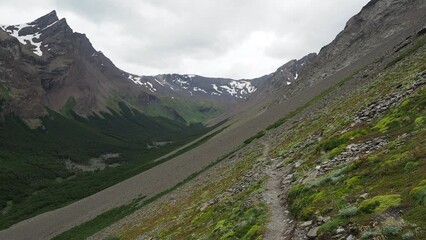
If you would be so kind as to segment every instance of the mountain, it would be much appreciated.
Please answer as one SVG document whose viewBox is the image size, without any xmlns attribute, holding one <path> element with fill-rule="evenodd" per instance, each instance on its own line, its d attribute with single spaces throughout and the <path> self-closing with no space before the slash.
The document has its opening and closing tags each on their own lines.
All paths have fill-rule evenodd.
<svg viewBox="0 0 426 240">
<path fill-rule="evenodd" d="M 161 95 L 167 95 L 205 99 L 219 99 L 227 101 L 235 101 L 235 98 L 240 99 L 246 99 L 249 95 L 257 90 L 256 86 L 260 85 L 258 81 L 244 80 L 236 80 L 221 78 L 209 78 L 201 76 L 188 74 L 184 75 L 174 74 L 163 74 L 155 76 L 138 76 L 130 74 L 129 73 L 128 78 L 137 84 L 145 87 L 154 93 L 157 92 Z"/>
<path fill-rule="evenodd" d="M 251 130 L 252 135 L 239 147 L 218 160 L 210 157 L 210 164 L 194 176 L 177 185 L 173 191 L 156 195 L 153 202 L 140 200 L 105 212 L 97 219 L 89 221 L 59 236 L 65 238 L 83 236 L 92 239 L 149 239 L 153 238 L 176 239 L 381 239 L 426 239 L 425 205 L 426 139 L 426 1 L 372 0 L 348 22 L 344 30 L 316 55 L 311 55 L 301 69 L 280 76 L 281 70 L 300 65 L 295 62 L 277 70 L 275 77 L 254 93 L 241 111 L 230 120 L 234 122 L 232 135 L 223 133 L 221 141 L 230 144 L 224 137 L 231 136 L 240 140 L 239 136 Z M 121 192 L 139 179 L 132 179 L 108 193 Z M 109 221 L 110 227 L 97 226 L 120 214 L 127 215 L 119 220 Z M 182 168 L 192 166 L 199 162 L 188 160 Z M 295 78 L 297 72 L 297 80 L 288 85 L 285 80 Z M 268 92 L 273 96 L 264 96 L 261 91 Z M 92 228 L 89 234 L 81 232 Z M 79 209 L 74 205 L 68 209 Z M 201 154 L 196 159 L 206 157 Z M 102 196 L 103 192 L 93 198 Z"/>
<path fill-rule="evenodd" d="M 118 105 L 122 103 L 149 115 L 155 112 L 161 116 L 174 118 L 173 114 L 177 113 L 180 119 L 191 121 L 202 121 L 207 119 L 188 119 L 186 115 L 178 110 L 188 107 L 175 104 L 173 109 L 167 112 L 158 110 L 152 111 L 153 105 L 163 109 L 171 107 L 162 105 L 164 99 L 178 99 L 182 99 L 194 109 L 200 100 L 202 101 L 201 112 L 207 104 L 214 111 L 207 118 L 223 111 L 224 106 L 229 108 L 244 99 L 256 90 L 259 83 L 255 81 L 210 78 L 193 75 L 166 74 L 155 76 L 140 76 L 123 71 L 118 68 L 100 51 L 95 50 L 85 35 L 75 32 L 70 28 L 65 19 L 58 19 L 56 12 L 52 12 L 32 22 L 18 25 L 0 26 L 0 43 L 4 63 L 0 70 L 2 86 L 4 91 L 2 115 L 15 114 L 26 119 L 34 119 L 48 114 L 46 108 L 59 111 L 66 106 L 70 99 L 74 102 L 71 108 L 77 115 L 86 116 L 104 112 L 120 111 Z"/>
<path fill-rule="evenodd" d="M 349 20 L 341 33 L 318 53 L 285 64 L 275 72 L 249 82 L 256 90 L 247 96 L 237 95 L 248 88 L 229 90 L 233 80 L 214 79 L 203 85 L 195 80 L 203 77 L 188 75 L 137 76 L 119 70 L 115 71 L 122 84 L 138 84 L 149 101 L 137 112 L 139 101 L 117 94 L 119 111 L 97 113 L 93 115 L 69 111 L 74 101 L 68 99 L 68 108 L 57 111 L 46 110 L 49 115 L 41 118 L 43 127 L 29 130 L 19 118 L 8 119 L 1 124 L 0 160 L 3 169 L 0 173 L 1 239 L 50 238 L 73 239 L 236 239 L 424 239 L 426 235 L 424 195 L 425 152 L 426 36 L 426 5 L 424 0 L 372 0 L 356 15 Z M 200 99 L 214 99 L 218 90 L 228 90 L 223 97 L 239 101 L 234 108 L 208 122 L 219 124 L 209 129 L 196 124 L 188 125 L 188 120 L 173 120 L 185 115 L 187 119 L 200 119 L 192 109 L 205 113 L 209 105 L 200 108 Z M 182 137 L 191 140 L 206 134 L 169 156 L 159 160 L 153 159 L 176 147 Z M 197 104 L 180 115 L 178 110 L 193 103 L 190 99 L 197 99 Z M 3 100 L 13 99 L 7 87 L 2 87 Z M 6 53 L 10 63 L 14 55 Z M 6 40 L 17 42 L 7 34 Z M 29 52 L 34 60 L 38 59 L 36 54 Z"/>
</svg>

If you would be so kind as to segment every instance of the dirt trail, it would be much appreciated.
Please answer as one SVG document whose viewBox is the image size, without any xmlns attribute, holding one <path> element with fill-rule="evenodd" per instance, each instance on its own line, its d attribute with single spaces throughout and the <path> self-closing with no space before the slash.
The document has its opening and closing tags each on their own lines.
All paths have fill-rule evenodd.
<svg viewBox="0 0 426 240">
<path fill-rule="evenodd" d="M 271 164 L 265 169 L 266 173 L 269 177 L 264 194 L 264 200 L 269 207 L 271 212 L 270 221 L 266 224 L 267 230 L 264 236 L 264 240 L 271 240 L 292 239 L 293 231 L 295 226 L 290 216 L 283 198 L 282 198 L 289 188 L 288 184 L 282 184 L 282 180 L 290 173 L 290 168 L 281 164 L 281 159 L 277 159 L 270 159 Z M 264 142 L 263 158 L 267 159 L 270 147 L 268 143 Z"/>
</svg>

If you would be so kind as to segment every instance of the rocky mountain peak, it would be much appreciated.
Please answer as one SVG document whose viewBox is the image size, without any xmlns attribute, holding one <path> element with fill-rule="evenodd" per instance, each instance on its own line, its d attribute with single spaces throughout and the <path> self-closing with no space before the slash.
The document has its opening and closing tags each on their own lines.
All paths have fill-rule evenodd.
<svg viewBox="0 0 426 240">
<path fill-rule="evenodd" d="M 54 10 L 49 13 L 37 19 L 30 23 L 30 25 L 35 25 L 41 28 L 44 28 L 58 21 L 59 19 L 57 15 L 55 10 Z"/>
</svg>

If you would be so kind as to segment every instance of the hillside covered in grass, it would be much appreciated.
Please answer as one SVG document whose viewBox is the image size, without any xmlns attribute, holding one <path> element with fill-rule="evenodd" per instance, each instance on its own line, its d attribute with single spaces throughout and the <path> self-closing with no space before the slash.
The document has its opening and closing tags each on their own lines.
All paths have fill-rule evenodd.
<svg viewBox="0 0 426 240">
<path fill-rule="evenodd" d="M 91 233 L 101 230 L 90 239 L 146 239 L 261 239 L 266 236 L 292 237 L 296 239 L 426 239 L 426 207 L 425 203 L 426 157 L 426 41 L 425 37 L 420 37 L 403 51 L 394 53 L 355 72 L 351 76 L 310 102 L 300 109 L 249 140 L 237 152 L 160 199 L 145 206 L 103 230 L 96 228 L 96 220 L 91 223 Z M 285 228 L 278 233 L 274 230 L 275 213 L 280 211 L 267 196 L 272 191 L 279 200 L 284 213 Z M 278 175 L 279 183 L 274 188 L 267 184 Z M 70 239 L 73 234 L 64 234 L 62 239 Z M 79 227 L 72 232 L 79 233 Z"/>
</svg>

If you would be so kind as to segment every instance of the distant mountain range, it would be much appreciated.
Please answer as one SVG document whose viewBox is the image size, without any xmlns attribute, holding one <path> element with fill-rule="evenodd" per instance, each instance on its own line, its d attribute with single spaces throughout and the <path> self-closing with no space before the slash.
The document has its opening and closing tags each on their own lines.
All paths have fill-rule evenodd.
<svg viewBox="0 0 426 240">
<path fill-rule="evenodd" d="M 255 79 L 241 80 L 211 78 L 188 74 L 166 74 L 147 76 L 128 73 L 116 67 L 102 52 L 95 49 L 85 35 L 73 31 L 64 19 L 59 19 L 54 11 L 30 23 L 0 27 L 0 212 L 0 239 L 47 239 L 89 220 L 106 211 L 141 198 L 161 195 L 207 169 L 225 169 L 213 175 L 207 174 L 205 184 L 199 181 L 187 193 L 195 195 L 181 205 L 173 207 L 171 222 L 195 223 L 207 230 L 197 238 L 244 235 L 262 230 L 265 221 L 255 215 L 261 208 L 243 209 L 261 200 L 258 195 L 269 189 L 261 178 L 270 171 L 279 184 L 293 184 L 288 192 L 273 192 L 274 198 L 287 199 L 297 223 L 312 219 L 313 236 L 325 230 L 336 233 L 337 224 L 345 222 L 343 234 L 354 234 L 352 220 L 363 220 L 370 216 L 374 224 L 380 215 L 342 215 L 340 200 L 344 200 L 350 206 L 364 200 L 365 180 L 374 188 L 367 188 L 369 194 L 389 196 L 401 194 L 404 204 L 396 208 L 398 218 L 407 216 L 399 214 L 409 208 L 416 213 L 416 225 L 407 225 L 412 230 L 424 223 L 409 196 L 421 179 L 407 175 L 417 168 L 418 173 L 423 173 L 424 143 L 424 78 L 426 4 L 424 0 L 371 0 L 359 13 L 352 17 L 334 40 L 318 52 L 284 64 L 274 72 Z M 82 228 L 87 237 L 134 210 L 117 208 Z M 169 224 L 160 223 L 165 219 L 155 215 L 153 235 Z M 222 159 L 232 164 L 208 168 Z M 385 141 L 390 148 L 373 152 Z M 382 186 L 395 180 L 404 184 Z M 177 191 L 168 203 L 175 204 Z M 327 215 L 333 218 L 327 223 L 323 220 Z M 172 231 L 193 230 L 177 227 Z M 351 162 L 344 160 L 349 153 Z M 325 229 L 317 229 L 322 222 Z M 239 201 L 247 196 L 247 202 Z M 288 172 L 279 172 L 289 167 Z M 385 178 L 394 174 L 395 178 Z"/>
<path fill-rule="evenodd" d="M 238 103 L 246 99 L 260 88 L 264 87 L 273 74 L 250 80 L 236 80 L 224 78 L 212 78 L 188 74 L 163 74 L 155 76 L 142 76 L 126 72 L 118 68 L 100 51 L 95 50 L 86 36 L 73 31 L 64 18 L 58 19 L 55 10 L 29 23 L 5 26 L 0 25 L 0 44 L 2 63 L 0 67 L 0 84 L 3 90 L 2 115 L 14 114 L 25 119 L 32 119 L 47 115 L 46 108 L 59 112 L 72 99 L 73 105 L 70 109 L 79 115 L 86 116 L 103 112 L 120 111 L 118 105 L 123 104 L 149 115 L 169 117 L 176 119 L 176 114 L 170 114 L 170 111 L 177 113 L 180 119 L 187 121 L 204 121 L 209 118 L 231 109 Z M 292 65 L 292 69 L 280 68 L 278 74 L 284 78 L 282 85 L 286 87 L 298 79 L 297 67 L 303 66 L 303 62 L 298 61 L 298 65 Z M 182 111 L 190 105 L 195 112 L 201 100 L 201 111 L 205 111 L 205 105 L 209 105 L 211 113 L 207 117 L 191 119 Z M 173 106 L 171 111 L 170 102 L 179 102 Z"/>
</svg>

